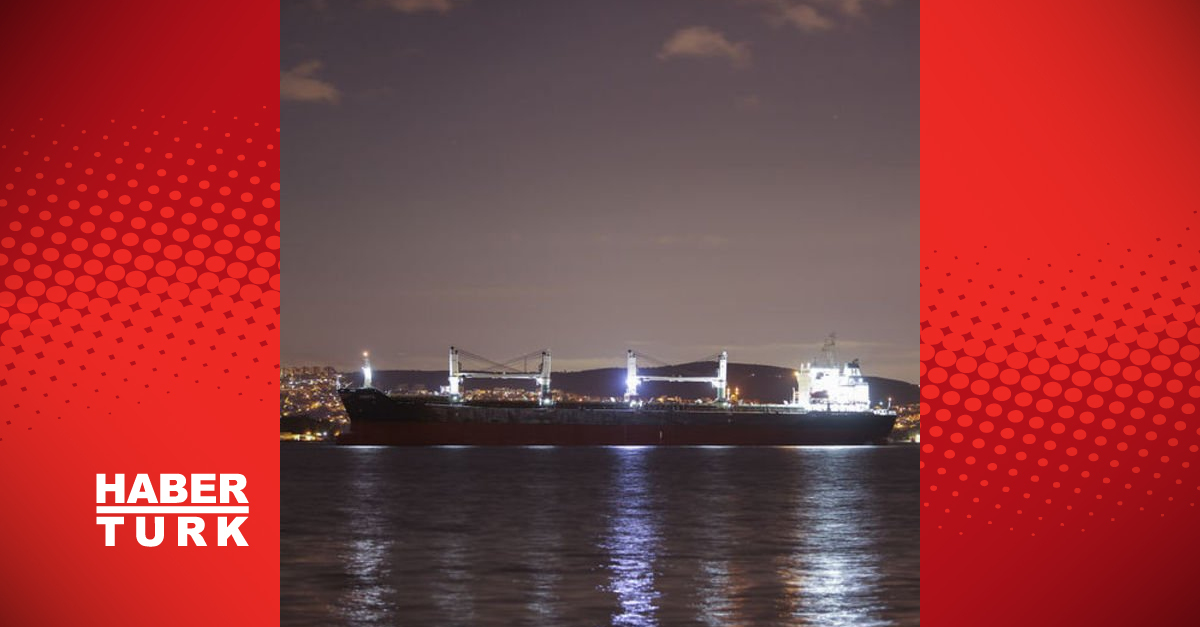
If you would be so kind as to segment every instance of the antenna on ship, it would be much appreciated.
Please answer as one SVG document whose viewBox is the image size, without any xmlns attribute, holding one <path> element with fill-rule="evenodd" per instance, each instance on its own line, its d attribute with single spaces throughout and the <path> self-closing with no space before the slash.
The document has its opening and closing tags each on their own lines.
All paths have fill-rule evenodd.
<svg viewBox="0 0 1200 627">
<path fill-rule="evenodd" d="M 831 332 L 824 341 L 820 353 L 821 366 L 831 367 L 839 365 L 837 356 L 836 343 L 836 332 Z"/>
<path fill-rule="evenodd" d="M 372 367 L 369 358 L 369 351 L 364 351 L 362 355 L 363 357 L 363 364 L 362 369 L 364 379 L 363 388 L 372 388 Z"/>
</svg>

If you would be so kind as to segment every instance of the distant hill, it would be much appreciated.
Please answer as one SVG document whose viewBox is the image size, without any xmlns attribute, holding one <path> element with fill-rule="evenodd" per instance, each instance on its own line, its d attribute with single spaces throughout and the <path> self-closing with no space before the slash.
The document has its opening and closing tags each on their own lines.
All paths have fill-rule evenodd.
<svg viewBox="0 0 1200 627">
<path fill-rule="evenodd" d="M 741 399 L 765 402 L 779 402 L 791 399 L 795 381 L 794 370 L 775 366 L 729 363 L 728 368 L 729 387 L 738 389 Z M 621 397 L 624 393 L 625 370 L 621 368 L 607 368 L 570 372 L 556 372 L 552 374 L 553 388 L 571 393 L 596 397 Z M 384 390 L 405 386 L 423 385 L 429 391 L 436 391 L 448 381 L 446 371 L 400 370 L 374 371 L 374 386 Z M 896 405 L 919 402 L 919 389 L 917 385 L 899 380 L 868 376 L 872 403 L 886 403 L 890 397 Z M 685 398 L 712 397 L 712 388 L 704 384 L 646 382 L 639 388 L 646 396 L 675 395 Z M 641 372 L 659 375 L 663 374 L 697 376 L 706 376 L 713 372 L 713 363 L 695 363 L 661 368 L 642 368 Z M 495 385 L 520 386 L 522 382 L 506 381 L 467 380 L 468 389 Z M 352 385 L 361 385 L 363 379 L 360 372 L 344 375 Z"/>
</svg>

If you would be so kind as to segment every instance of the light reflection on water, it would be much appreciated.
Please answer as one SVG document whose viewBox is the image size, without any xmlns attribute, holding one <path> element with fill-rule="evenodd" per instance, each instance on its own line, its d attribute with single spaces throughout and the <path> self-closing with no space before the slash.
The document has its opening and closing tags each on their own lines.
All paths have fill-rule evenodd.
<svg viewBox="0 0 1200 627">
<path fill-rule="evenodd" d="M 734 508 L 734 494 L 728 480 L 726 447 L 706 447 L 708 456 L 706 494 L 705 518 L 705 523 L 696 527 L 696 545 L 708 548 L 698 555 L 699 562 L 692 583 L 696 590 L 696 611 L 698 620 L 707 626 L 729 625 L 736 612 L 731 598 L 736 596 L 733 574 L 730 567 L 731 552 L 725 537 L 721 537 L 724 530 L 729 528 L 731 513 Z"/>
<path fill-rule="evenodd" d="M 659 624 L 655 616 L 659 594 L 655 587 L 655 562 L 658 550 L 658 524 L 650 507 L 652 496 L 649 491 L 645 468 L 647 452 L 644 448 L 616 448 L 616 464 L 615 483 L 610 502 L 610 531 L 602 545 L 610 556 L 609 567 L 612 573 L 610 589 L 616 596 L 621 610 L 612 618 L 611 624 L 622 627 L 646 627 Z"/>
<path fill-rule="evenodd" d="M 561 581 L 562 566 L 560 558 L 562 539 L 553 511 L 549 505 L 558 498 L 557 483 L 539 480 L 528 486 L 532 502 L 544 504 L 534 508 L 530 515 L 529 541 L 523 566 L 530 575 L 532 592 L 527 603 L 527 609 L 534 623 L 549 625 L 561 624 L 560 611 L 561 602 L 556 593 Z M 546 447 L 538 447 L 533 450 L 552 450 Z"/>
<path fill-rule="evenodd" d="M 875 536 L 868 528 L 875 519 L 876 500 L 859 475 L 858 464 L 861 460 L 857 450 L 832 450 L 825 461 L 840 481 L 795 491 L 798 516 L 804 522 L 797 527 L 796 542 L 799 550 L 793 554 L 791 575 L 798 580 L 794 587 L 798 603 L 794 615 L 807 623 L 833 626 L 876 627 L 893 624 L 879 616 L 883 608 L 878 587 L 880 555 L 875 544 Z M 851 510 L 856 512 L 854 516 L 844 515 Z"/>
<path fill-rule="evenodd" d="M 393 590 L 391 586 L 391 574 L 388 559 L 393 539 L 387 532 L 387 517 L 381 510 L 381 501 L 384 488 L 373 458 L 382 452 L 378 449 L 366 449 L 352 460 L 354 475 L 359 479 L 349 484 L 352 501 L 359 505 L 353 510 L 358 521 L 339 554 L 353 583 L 338 600 L 337 607 L 348 625 L 388 625 L 393 614 Z"/>
<path fill-rule="evenodd" d="M 284 625 L 830 625 L 917 625 L 919 614 L 918 474 L 916 448 L 707 448 L 393 449 L 295 445 L 282 449 L 281 620 Z"/>
</svg>

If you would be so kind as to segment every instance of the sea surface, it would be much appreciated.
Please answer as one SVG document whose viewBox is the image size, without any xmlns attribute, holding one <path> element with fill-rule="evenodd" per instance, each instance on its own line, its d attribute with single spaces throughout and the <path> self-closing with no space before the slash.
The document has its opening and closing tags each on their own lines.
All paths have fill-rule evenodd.
<svg viewBox="0 0 1200 627">
<path fill-rule="evenodd" d="M 711 447 L 665 448 L 629 447 L 417 448 L 341 447 L 319 444 L 284 444 L 281 453 L 281 624 L 326 626 L 423 625 L 450 626 L 517 625 L 578 626 L 772 625 L 885 626 L 919 624 L 919 502 L 918 451 L 916 446 L 761 448 Z"/>
</svg>

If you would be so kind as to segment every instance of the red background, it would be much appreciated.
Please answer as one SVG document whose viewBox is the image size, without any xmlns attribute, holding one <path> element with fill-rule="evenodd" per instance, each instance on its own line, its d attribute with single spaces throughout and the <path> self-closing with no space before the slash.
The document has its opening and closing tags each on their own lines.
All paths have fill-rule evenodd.
<svg viewBox="0 0 1200 627">
<path fill-rule="evenodd" d="M 5 58 L 5 97 L 0 100 L 0 318 L 0 551 L 0 604 L 6 624 L 263 624 L 278 621 L 278 452 L 274 421 L 278 367 L 278 10 L 263 3 L 59 3 L 6 6 L 0 16 L 0 58 Z M 1192 624 L 1191 567 L 1197 560 L 1197 428 L 1197 304 L 1197 163 L 1200 12 L 1190 2 L 1023 2 L 936 2 L 923 6 L 922 390 L 926 400 L 922 437 L 923 620 L 928 624 Z M 248 548 L 105 547 L 94 520 L 94 475 L 99 472 L 241 472 L 249 478 Z"/>
<path fill-rule="evenodd" d="M 1200 143 L 1200 7 L 1190 2 L 926 2 L 922 17 L 922 452 L 922 620 L 927 625 L 1195 625 L 1192 569 L 1198 561 L 1200 421 L 1197 417 L 1200 289 L 1199 187 Z"/>
<path fill-rule="evenodd" d="M 0 504 L 0 622 L 11 625 L 153 625 L 272 624 L 278 621 L 278 444 L 275 436 L 279 311 L 278 4 L 258 2 L 6 3 L 0 10 L 0 58 L 5 60 L 3 96 L 0 100 Z M 242 529 L 250 547 L 219 547 L 175 548 L 173 518 L 167 517 L 167 540 L 158 548 L 142 548 L 132 539 L 133 517 L 127 516 L 116 547 L 104 547 L 103 528 L 95 524 L 96 473 L 244 473 L 251 513 Z"/>
</svg>

